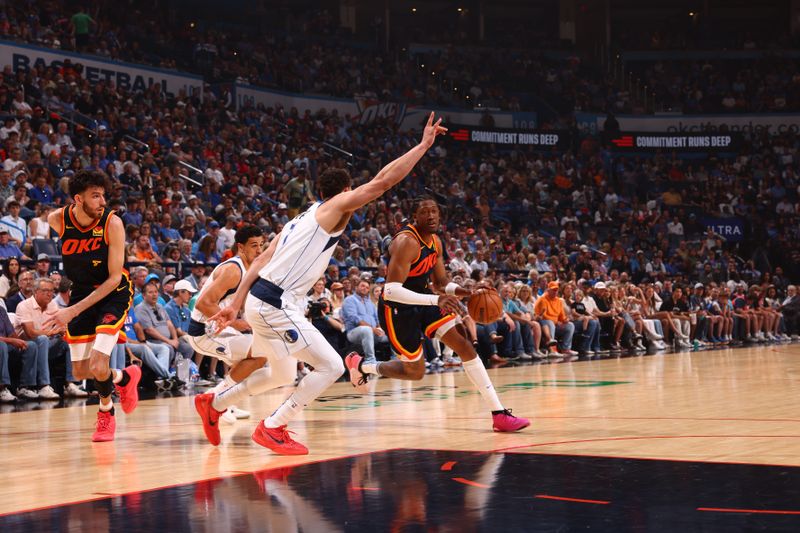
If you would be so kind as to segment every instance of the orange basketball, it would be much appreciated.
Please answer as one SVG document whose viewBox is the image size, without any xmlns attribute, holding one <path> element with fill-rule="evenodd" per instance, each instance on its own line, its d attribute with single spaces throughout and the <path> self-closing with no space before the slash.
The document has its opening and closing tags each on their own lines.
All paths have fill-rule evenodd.
<svg viewBox="0 0 800 533">
<path fill-rule="evenodd" d="M 489 324 L 499 319 L 503 313 L 503 305 L 502 300 L 496 290 L 482 288 L 475 291 L 469 299 L 467 306 L 469 314 L 477 323 L 484 324 Z"/>
</svg>

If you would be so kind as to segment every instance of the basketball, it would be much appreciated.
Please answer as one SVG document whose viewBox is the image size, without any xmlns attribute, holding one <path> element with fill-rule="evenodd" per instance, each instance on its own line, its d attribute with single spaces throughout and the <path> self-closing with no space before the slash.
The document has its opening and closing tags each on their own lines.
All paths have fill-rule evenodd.
<svg viewBox="0 0 800 533">
<path fill-rule="evenodd" d="M 489 324 L 499 319 L 503 312 L 503 307 L 502 300 L 498 293 L 493 289 L 482 288 L 475 291 L 470 298 L 467 305 L 469 314 L 477 323 L 484 324 Z"/>
</svg>

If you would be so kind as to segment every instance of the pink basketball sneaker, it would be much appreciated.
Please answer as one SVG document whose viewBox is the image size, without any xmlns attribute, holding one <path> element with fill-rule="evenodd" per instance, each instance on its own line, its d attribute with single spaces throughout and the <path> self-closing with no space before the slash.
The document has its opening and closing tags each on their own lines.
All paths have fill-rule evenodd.
<svg viewBox="0 0 800 533">
<path fill-rule="evenodd" d="M 361 371 L 360 365 L 363 359 L 357 352 L 352 352 L 345 357 L 345 364 L 349 372 L 351 384 L 355 388 L 357 392 L 364 394 L 369 392 L 368 384 L 369 376 L 365 373 Z"/>
<path fill-rule="evenodd" d="M 527 427 L 530 425 L 530 421 L 525 418 L 519 418 L 512 415 L 511 410 L 505 408 L 505 410 L 493 413 L 493 430 L 497 432 L 511 432 L 518 431 Z"/>
</svg>

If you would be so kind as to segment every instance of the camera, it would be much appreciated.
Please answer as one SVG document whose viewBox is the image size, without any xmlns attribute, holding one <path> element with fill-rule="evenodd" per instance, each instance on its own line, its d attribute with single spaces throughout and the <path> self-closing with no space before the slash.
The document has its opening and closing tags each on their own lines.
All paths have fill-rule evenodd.
<svg viewBox="0 0 800 533">
<path fill-rule="evenodd" d="M 321 302 L 312 302 L 308 304 L 307 312 L 307 316 L 311 319 L 322 318 L 325 314 L 326 304 Z"/>
</svg>

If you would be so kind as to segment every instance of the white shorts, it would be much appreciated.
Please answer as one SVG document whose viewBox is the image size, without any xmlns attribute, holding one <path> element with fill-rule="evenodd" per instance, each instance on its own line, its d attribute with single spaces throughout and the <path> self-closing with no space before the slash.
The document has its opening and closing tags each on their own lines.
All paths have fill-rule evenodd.
<svg viewBox="0 0 800 533">
<path fill-rule="evenodd" d="M 254 354 L 264 353 L 270 356 L 283 357 L 293 356 L 299 351 L 313 345 L 329 345 L 326 339 L 311 323 L 299 308 L 290 304 L 284 303 L 284 309 L 278 309 L 254 296 L 250 293 L 246 299 L 244 317 L 253 329 L 253 339 L 252 350 Z"/>
<path fill-rule="evenodd" d="M 222 331 L 218 335 L 187 336 L 188 341 L 192 348 L 197 352 L 207 356 L 214 357 L 223 361 L 228 365 L 232 365 L 241 360 L 247 358 L 253 341 L 253 335 L 240 332 L 232 328 L 227 328 Z M 254 352 L 254 357 L 259 357 Z M 261 354 L 262 357 L 267 354 Z"/>
</svg>

